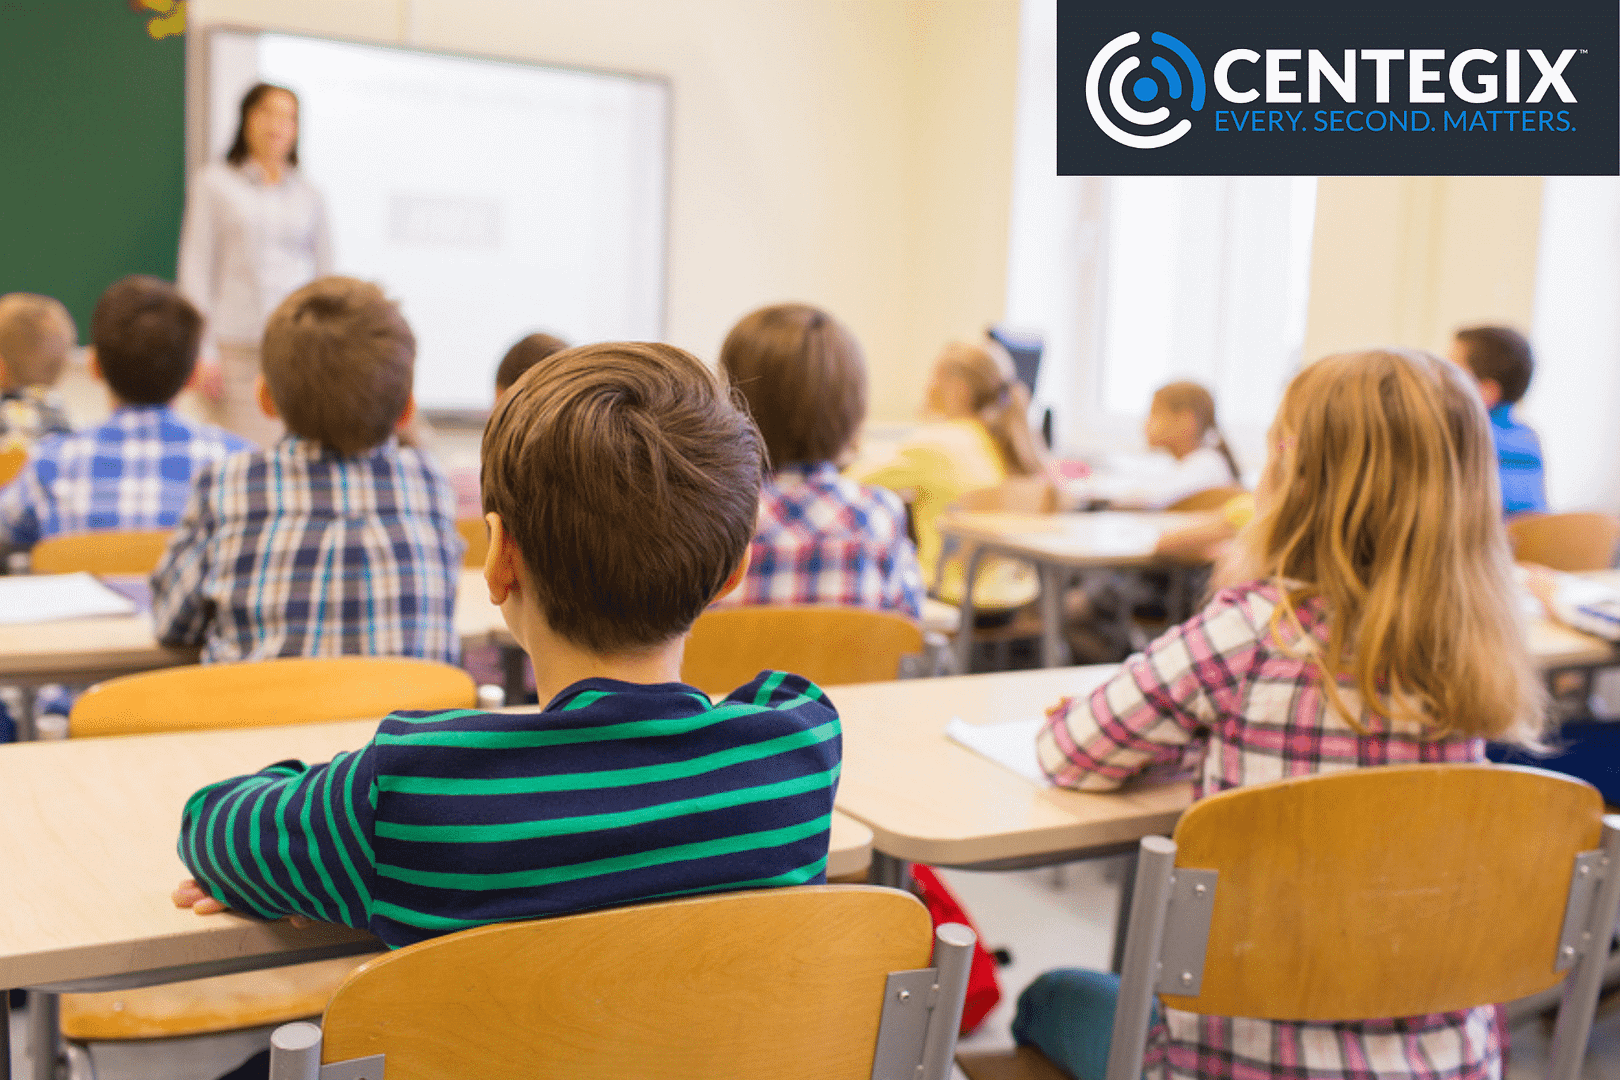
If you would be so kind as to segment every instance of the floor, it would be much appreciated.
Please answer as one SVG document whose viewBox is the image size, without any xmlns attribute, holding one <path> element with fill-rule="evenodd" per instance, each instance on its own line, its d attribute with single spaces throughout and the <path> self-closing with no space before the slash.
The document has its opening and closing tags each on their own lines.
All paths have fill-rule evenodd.
<svg viewBox="0 0 1620 1080">
<path fill-rule="evenodd" d="M 1062 869 L 1001 873 L 947 872 L 947 881 L 973 915 L 989 945 L 1009 949 L 1012 963 L 999 972 L 1005 997 L 980 1028 L 962 1044 L 983 1049 L 1011 1045 L 1010 1026 L 1017 991 L 1050 966 L 1107 967 L 1120 870 L 1118 860 L 1075 864 Z M 219 1038 L 104 1047 L 97 1051 L 97 1080 L 212 1080 L 267 1043 L 267 1030 Z M 1620 1006 L 1600 1007 L 1583 1076 L 1585 1080 L 1620 1080 Z M 1513 1028 L 1508 1080 L 1530 1080 L 1545 1074 L 1548 1037 L 1540 1020 L 1532 1019 Z M 13 1017 L 13 1070 L 20 1079 L 25 1073 L 23 1017 Z"/>
</svg>

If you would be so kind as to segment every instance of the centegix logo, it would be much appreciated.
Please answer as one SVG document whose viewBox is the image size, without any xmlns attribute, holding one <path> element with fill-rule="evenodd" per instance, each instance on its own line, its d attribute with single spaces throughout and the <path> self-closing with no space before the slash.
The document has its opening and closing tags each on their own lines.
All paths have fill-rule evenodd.
<svg viewBox="0 0 1620 1080">
<path fill-rule="evenodd" d="M 1506 15 L 1473 5 L 1427 5 L 1416 16 L 1396 10 L 1339 16 L 1274 7 L 1254 13 L 1176 2 L 1101 14 L 1089 0 L 1059 0 L 1059 173 L 1070 174 L 1613 174 L 1620 172 L 1620 4 L 1571 12 L 1508 9 Z"/>
</svg>

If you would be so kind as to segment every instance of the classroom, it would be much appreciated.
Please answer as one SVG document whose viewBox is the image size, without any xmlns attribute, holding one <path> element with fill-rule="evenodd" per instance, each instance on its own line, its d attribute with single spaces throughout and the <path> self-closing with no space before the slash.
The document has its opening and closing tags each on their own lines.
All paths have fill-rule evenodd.
<svg viewBox="0 0 1620 1080">
<path fill-rule="evenodd" d="M 1340 13 L 1023 0 L 80 0 L 10 8 L 0 47 L 0 206 L 0 854 L 0 1080 L 320 1080 L 474 1076 L 981 1080 L 1580 1079 L 1620 1071 L 1620 319 L 1620 8 L 1457 20 L 1467 4 Z M 1451 120 L 1510 108 L 1535 129 Z"/>
</svg>

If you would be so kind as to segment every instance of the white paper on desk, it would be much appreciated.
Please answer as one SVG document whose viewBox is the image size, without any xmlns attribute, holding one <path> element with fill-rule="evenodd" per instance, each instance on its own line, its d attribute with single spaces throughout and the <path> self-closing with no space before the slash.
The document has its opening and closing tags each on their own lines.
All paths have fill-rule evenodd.
<svg viewBox="0 0 1620 1080">
<path fill-rule="evenodd" d="M 954 716 L 945 726 L 945 735 L 952 740 L 1041 787 L 1051 787 L 1051 782 L 1040 767 L 1036 751 L 1036 736 L 1044 721 L 1039 717 L 986 725 L 972 725 Z"/>
<path fill-rule="evenodd" d="M 133 602 L 104 585 L 90 574 L 81 572 L 68 574 L 0 576 L 0 624 L 17 624 L 52 621 L 86 617 L 134 614 L 137 609 Z"/>
</svg>

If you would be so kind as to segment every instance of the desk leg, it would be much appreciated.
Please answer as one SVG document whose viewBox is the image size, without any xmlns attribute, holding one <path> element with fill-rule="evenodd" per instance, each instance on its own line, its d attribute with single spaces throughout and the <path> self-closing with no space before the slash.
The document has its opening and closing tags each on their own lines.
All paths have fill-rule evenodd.
<svg viewBox="0 0 1620 1080">
<path fill-rule="evenodd" d="M 1123 876 L 1119 901 L 1113 933 L 1111 971 L 1117 975 L 1122 972 L 1139 858 L 1138 849 L 1133 849 L 1124 859 Z"/>
<path fill-rule="evenodd" d="M 0 988 L 0 1080 L 11 1080 L 12 1074 L 11 1070 L 10 1007 L 10 989 Z"/>
<path fill-rule="evenodd" d="M 38 689 L 33 686 L 18 687 L 19 693 L 18 715 L 14 719 L 16 730 L 16 738 L 18 742 L 32 741 L 37 738 L 36 713 L 38 694 Z"/>
<path fill-rule="evenodd" d="M 959 623 L 957 633 L 957 675 L 972 674 L 972 663 L 975 615 L 973 596 L 975 580 L 984 554 L 983 546 L 976 545 L 971 548 L 966 560 L 960 605 Z"/>
<path fill-rule="evenodd" d="M 912 883 L 909 863 L 874 849 L 872 855 L 869 874 L 869 882 L 874 885 L 910 891 Z"/>
<path fill-rule="evenodd" d="M 58 1061 L 61 1055 L 61 1043 L 58 994 L 30 991 L 28 999 L 28 1047 L 31 1057 L 31 1073 L 33 1080 L 56 1080 Z"/>
<path fill-rule="evenodd" d="M 519 646 L 502 644 L 500 648 L 503 662 L 503 674 L 506 699 L 505 703 L 510 706 L 522 704 L 527 697 L 526 676 L 526 665 L 527 655 Z"/>
<path fill-rule="evenodd" d="M 1041 595 L 1040 600 L 1042 619 L 1042 665 L 1048 668 L 1064 666 L 1068 661 L 1068 649 L 1063 633 L 1063 603 L 1064 587 L 1068 575 L 1063 567 L 1041 564 L 1039 568 Z"/>
</svg>

